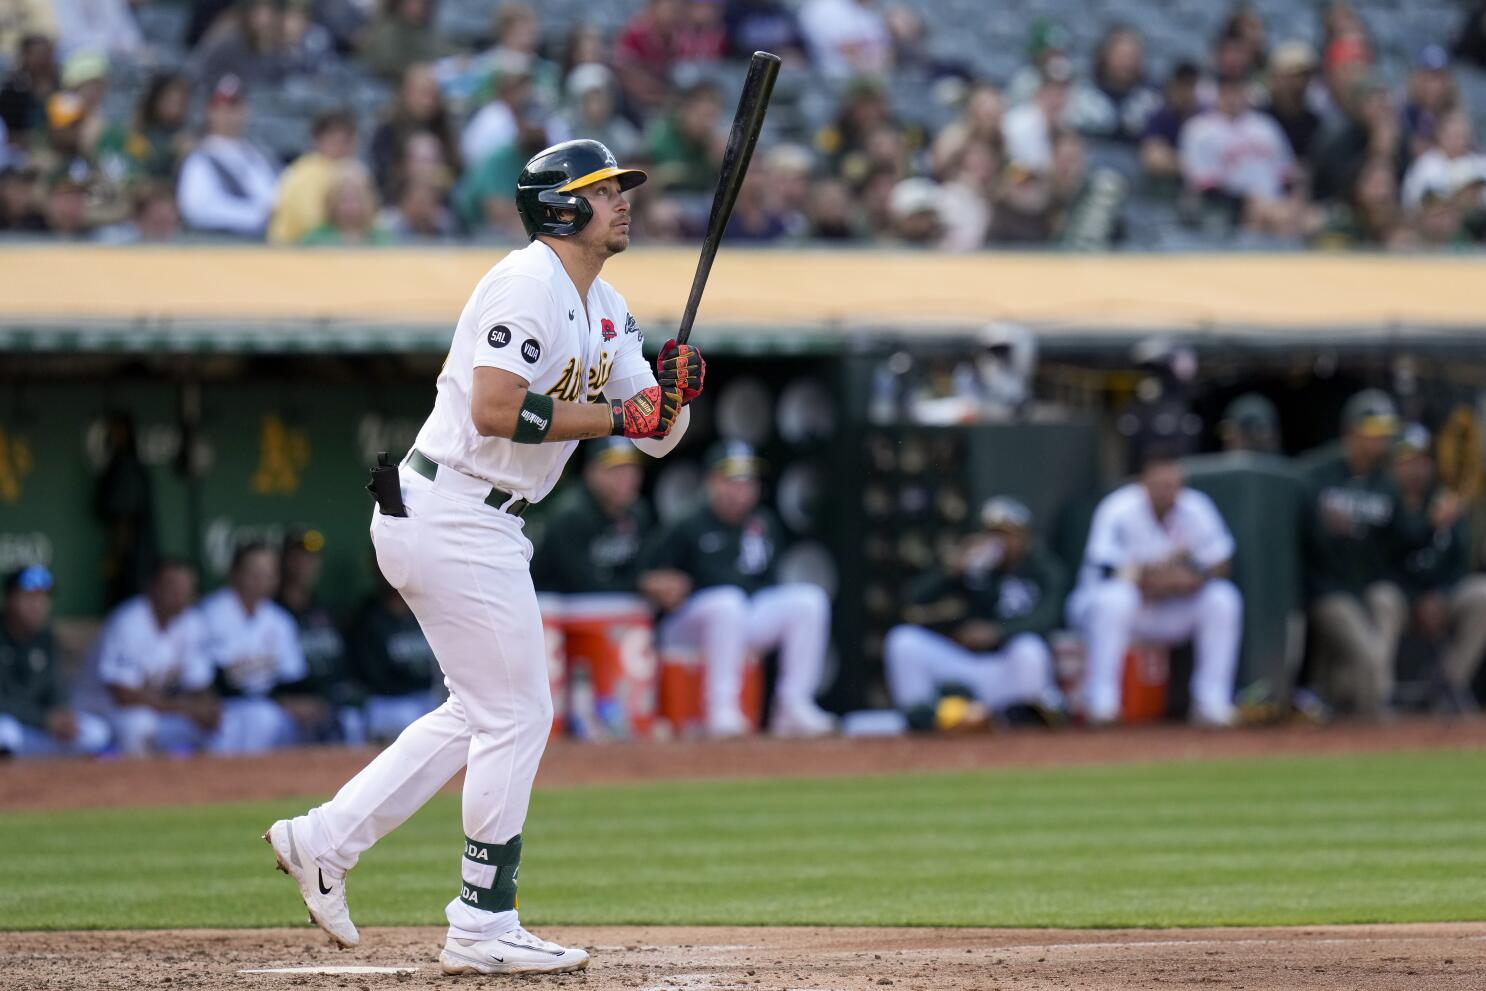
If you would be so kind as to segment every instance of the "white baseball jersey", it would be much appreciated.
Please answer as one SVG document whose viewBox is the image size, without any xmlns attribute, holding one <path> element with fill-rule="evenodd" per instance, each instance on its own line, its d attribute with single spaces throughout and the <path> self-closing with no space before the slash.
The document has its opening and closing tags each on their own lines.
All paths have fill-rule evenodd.
<svg viewBox="0 0 1486 991">
<path fill-rule="evenodd" d="M 214 673 L 212 664 L 205 650 L 205 632 L 200 614 L 193 610 L 185 610 L 162 629 L 147 598 L 140 594 L 122 603 L 107 619 L 97 645 L 97 675 L 102 684 L 137 690 L 164 692 L 176 690 L 188 692 L 201 690 L 211 685 Z"/>
<path fill-rule="evenodd" d="M 1179 140 L 1182 172 L 1189 185 L 1200 190 L 1217 189 L 1234 196 L 1277 199 L 1283 196 L 1285 185 L 1294 174 L 1295 161 L 1288 140 L 1272 117 L 1250 110 L 1235 118 L 1212 109 L 1189 120 L 1181 131 Z"/>
<path fill-rule="evenodd" d="M 1184 556 L 1201 569 L 1209 569 L 1232 557 L 1235 543 L 1219 511 L 1206 494 L 1184 487 L 1164 520 L 1157 520 L 1144 486 L 1132 482 L 1105 496 L 1095 511 L 1080 573 L 1079 589 L 1086 589 L 1100 580 L 1110 571 L 1124 574 L 1142 566 Z"/>
<path fill-rule="evenodd" d="M 505 438 L 481 436 L 474 427 L 470 404 L 475 367 L 499 367 L 530 381 L 530 390 L 564 402 L 602 401 L 608 384 L 643 379 L 637 390 L 656 384 L 642 351 L 643 337 L 622 296 L 601 278 L 594 279 L 585 304 L 552 248 L 539 240 L 509 254 L 479 281 L 461 314 L 446 362 L 438 378 L 435 407 L 416 438 L 415 447 L 431 460 L 536 503 L 552 490 L 577 441 L 521 445 Z"/>
<path fill-rule="evenodd" d="M 274 602 L 265 600 L 256 606 L 251 616 L 246 613 L 238 596 L 230 587 L 224 587 L 201 602 L 198 610 L 205 633 L 206 653 L 214 667 L 222 671 L 228 683 L 245 695 L 266 696 L 275 686 L 302 680 L 307 674 L 307 665 L 299 642 L 297 626 L 289 613 Z"/>
</svg>

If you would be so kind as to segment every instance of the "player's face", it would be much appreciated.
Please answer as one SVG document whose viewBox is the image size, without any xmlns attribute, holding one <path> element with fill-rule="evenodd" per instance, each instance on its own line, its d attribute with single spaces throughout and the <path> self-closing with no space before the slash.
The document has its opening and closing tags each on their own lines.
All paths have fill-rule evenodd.
<svg viewBox="0 0 1486 991">
<path fill-rule="evenodd" d="M 639 495 L 643 476 L 641 468 L 634 464 L 619 464 L 602 467 L 595 466 L 588 474 L 588 481 L 596 499 L 604 508 L 612 512 L 622 511 L 633 505 Z"/>
<path fill-rule="evenodd" d="M 586 187 L 578 193 L 590 204 L 592 216 L 579 235 L 579 240 L 605 257 L 622 252 L 629 246 L 630 214 L 629 204 L 616 178 L 608 178 Z"/>
<path fill-rule="evenodd" d="M 710 504 L 716 516 L 724 522 L 733 523 L 740 521 L 757 506 L 760 495 L 760 484 L 757 479 L 748 477 L 734 477 L 713 473 L 708 478 L 708 492 Z"/>
<path fill-rule="evenodd" d="M 157 612 L 168 621 L 188 609 L 196 597 L 196 577 L 193 571 L 180 567 L 171 567 L 160 574 L 156 579 L 151 595 Z"/>
<path fill-rule="evenodd" d="M 11 626 L 19 631 L 21 635 L 33 635 L 45 629 L 51 614 L 52 597 L 50 591 L 38 590 L 16 591 L 12 593 L 6 603 L 6 612 Z"/>
<path fill-rule="evenodd" d="M 1142 483 L 1147 491 L 1153 511 L 1158 517 L 1163 516 L 1173 507 L 1183 483 L 1181 471 L 1177 463 L 1173 461 L 1153 463 L 1142 472 Z"/>
<path fill-rule="evenodd" d="M 241 598 L 248 603 L 256 603 L 270 597 L 274 592 L 278 584 L 278 561 L 276 556 L 267 549 L 261 549 L 246 555 L 239 564 L 238 568 L 232 577 L 232 583 Z"/>
</svg>

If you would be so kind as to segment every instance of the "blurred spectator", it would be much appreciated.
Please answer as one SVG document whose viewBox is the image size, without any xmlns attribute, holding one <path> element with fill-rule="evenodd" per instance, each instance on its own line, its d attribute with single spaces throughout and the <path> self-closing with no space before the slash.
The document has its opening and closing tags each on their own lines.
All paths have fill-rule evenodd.
<svg viewBox="0 0 1486 991">
<path fill-rule="evenodd" d="M 350 246 L 383 245 L 391 243 L 392 236 L 378 224 L 378 206 L 374 189 L 366 171 L 358 161 L 343 161 L 336 167 L 325 195 L 325 218 L 323 223 L 302 236 L 299 243 L 310 246 Z"/>
<path fill-rule="evenodd" d="M 1407 83 L 1406 96 L 1403 108 L 1403 122 L 1410 157 L 1418 156 L 1435 144 L 1439 127 L 1445 115 L 1459 107 L 1459 94 L 1454 77 L 1450 74 L 1448 56 L 1442 47 L 1436 44 L 1431 44 L 1422 49 L 1416 58 Z"/>
<path fill-rule="evenodd" d="M 466 165 L 473 169 L 489 157 L 507 150 L 516 144 L 520 128 L 539 128 L 544 134 L 539 147 L 547 147 L 567 138 L 566 128 L 534 97 L 531 58 L 521 53 L 505 51 L 492 65 L 491 82 L 494 98 L 472 116 L 460 135 L 460 154 Z"/>
<path fill-rule="evenodd" d="M 94 226 L 88 215 L 88 206 L 90 195 L 90 173 L 85 166 L 78 165 L 56 174 L 47 182 L 43 213 L 46 230 L 56 238 L 68 240 L 85 238 L 93 232 Z"/>
<path fill-rule="evenodd" d="M 113 727 L 116 745 L 127 755 L 204 749 L 220 718 L 218 701 L 211 690 L 215 673 L 204 649 L 204 631 L 199 614 L 193 609 L 197 594 L 196 569 L 182 560 L 166 559 L 157 565 L 144 593 L 124 601 L 107 617 L 88 665 L 107 694 L 104 711 Z"/>
<path fill-rule="evenodd" d="M 1006 87 L 1005 96 L 1008 105 L 1017 105 L 1030 100 L 1041 85 L 1045 75 L 1044 68 L 1047 62 L 1054 59 L 1069 60 L 1074 39 L 1065 24 L 1053 17 L 1039 16 L 1028 21 L 1026 53 L 1026 64 L 1016 72 Z"/>
<path fill-rule="evenodd" d="M 780 207 L 774 178 L 767 162 L 756 159 L 739 190 L 732 215 L 727 226 L 725 237 L 742 243 L 765 244 L 779 241 L 791 235 L 791 220 Z"/>
<path fill-rule="evenodd" d="M 367 31 L 358 54 L 360 61 L 372 72 L 389 81 L 398 80 L 413 64 L 433 62 L 453 53 L 453 45 L 433 28 L 434 0 L 382 0 L 382 10 Z"/>
<path fill-rule="evenodd" d="M 1368 79 L 1373 71 L 1373 56 L 1371 47 L 1361 29 L 1346 27 L 1322 47 L 1323 56 L 1322 75 L 1324 86 L 1322 92 L 1327 100 L 1327 112 L 1323 114 L 1323 124 L 1330 125 L 1338 123 L 1338 119 L 1346 114 L 1346 108 L 1353 103 L 1358 87 Z"/>
<path fill-rule="evenodd" d="M 1217 428 L 1223 451 L 1245 451 L 1269 454 L 1282 454 L 1278 413 L 1272 401 L 1257 393 L 1245 393 L 1235 398 L 1225 409 Z"/>
<path fill-rule="evenodd" d="M 1408 247 L 1415 239 L 1409 229 L 1400 203 L 1392 164 L 1384 159 L 1374 158 L 1366 163 L 1358 174 L 1347 197 L 1331 206 L 1325 224 L 1317 239 L 1318 246 L 1334 248 L 1368 247 L 1394 249 Z"/>
<path fill-rule="evenodd" d="M 1380 158 L 1401 165 L 1405 151 L 1399 114 L 1391 94 L 1380 78 L 1369 76 L 1359 82 L 1341 107 L 1344 115 L 1328 124 L 1317 138 L 1314 150 L 1313 194 L 1317 200 L 1329 200 L 1344 195 L 1352 186 L 1357 174 L 1370 158 Z"/>
<path fill-rule="evenodd" d="M 260 752 L 295 741 L 298 736 L 296 719 L 289 706 L 299 713 L 316 707 L 315 701 L 280 694 L 280 688 L 302 682 L 308 674 L 294 619 L 270 598 L 278 583 L 278 558 L 266 544 L 245 544 L 236 550 L 228 575 L 228 584 L 203 600 L 199 607 L 206 653 L 213 666 L 217 690 L 222 699 L 219 729 L 211 744 L 214 752 L 230 754 Z"/>
<path fill-rule="evenodd" d="M 1402 201 L 1406 209 L 1415 211 L 1429 194 L 1439 198 L 1450 198 L 1476 183 L 1486 181 L 1486 156 L 1474 150 L 1471 118 L 1462 110 L 1448 112 L 1439 123 L 1437 144 L 1419 156 L 1405 175 L 1402 186 Z"/>
<path fill-rule="evenodd" d="M 1065 708 L 1056 680 L 1046 635 L 1061 626 L 1060 616 L 1066 577 L 1063 567 L 1035 542 L 1030 511 L 1014 498 L 996 497 L 981 507 L 979 530 L 960 541 L 949 568 L 927 574 L 912 584 L 904 596 L 911 604 L 904 610 L 903 623 L 888 632 L 884 645 L 884 672 L 894 706 L 906 713 L 912 728 L 934 729 L 936 705 L 943 690 L 962 685 L 985 709 L 998 713 L 1015 706 L 1029 706 L 1059 720 Z"/>
<path fill-rule="evenodd" d="M 1321 118 L 1309 105 L 1308 94 L 1316 66 L 1314 50 L 1305 41 L 1289 41 L 1276 47 L 1268 67 L 1268 103 L 1263 109 L 1282 129 L 1296 161 L 1305 163 L 1310 160 L 1313 144 L 1321 125 Z"/>
<path fill-rule="evenodd" d="M 295 622 L 307 673 L 303 680 L 293 685 L 281 686 L 280 691 L 304 695 L 328 703 L 328 710 L 316 704 L 294 712 L 301 721 L 301 736 L 316 742 L 337 741 L 358 744 L 364 740 L 365 730 L 360 711 L 361 692 L 351 681 L 346 643 L 331 612 L 319 601 L 318 592 L 323 572 L 324 536 L 316 529 L 292 528 L 285 538 L 280 559 L 280 583 L 275 600 Z"/>
<path fill-rule="evenodd" d="M 392 204 L 384 209 L 378 219 L 378 225 L 390 239 L 403 242 L 446 242 L 452 240 L 457 231 L 454 215 L 444 203 L 445 190 L 441 184 L 422 178 L 409 178 L 396 190 Z"/>
<path fill-rule="evenodd" d="M 1050 180 L 1055 212 L 1053 232 L 1059 243 L 1071 249 L 1083 251 L 1105 251 L 1125 236 L 1124 206 L 1129 184 L 1114 169 L 1102 168 L 1088 171 L 1083 138 L 1070 130 L 1058 134 L 1053 147 L 1053 165 Z"/>
<path fill-rule="evenodd" d="M 711 83 L 699 83 L 684 91 L 673 110 L 656 121 L 648 138 L 648 147 L 653 166 L 650 172 L 651 181 L 660 189 L 679 192 L 707 193 L 715 187 L 727 136 L 723 119 L 721 96 Z"/>
<path fill-rule="evenodd" d="M 458 144 L 452 118 L 443 102 L 433 68 L 425 64 L 413 64 L 405 70 L 387 116 L 373 134 L 369 152 L 372 171 L 382 196 L 390 196 L 395 186 L 406 177 L 404 165 L 407 143 L 414 133 L 432 134 L 442 148 L 442 159 L 451 174 L 445 179 L 452 184 L 452 173 L 458 171 Z"/>
<path fill-rule="evenodd" d="M 1418 423 L 1404 428 L 1394 449 L 1393 477 L 1399 491 L 1399 508 L 1407 548 L 1400 570 L 1401 585 L 1409 600 L 1414 626 L 1437 652 L 1433 704 L 1437 712 L 1454 715 L 1473 713 L 1479 709 L 1470 688 L 1486 651 L 1486 575 L 1471 573 L 1471 538 L 1464 503 L 1456 494 L 1438 486 L 1429 432 Z"/>
<path fill-rule="evenodd" d="M 994 155 L 998 153 L 1001 145 L 1001 129 L 1004 106 L 1000 92 L 994 85 L 982 82 L 969 89 L 958 117 L 940 130 L 932 142 L 930 160 L 935 173 L 942 179 L 947 179 L 952 171 L 951 162 L 958 164 L 958 158 L 967 147 L 973 144 L 982 145 Z"/>
<path fill-rule="evenodd" d="M 657 632 L 659 644 L 700 649 L 705 663 L 707 732 L 716 737 L 744 735 L 749 727 L 740 707 L 746 652 L 778 649 L 779 661 L 770 731 L 778 735 L 817 736 L 832 732 L 835 720 L 815 705 L 829 642 L 831 602 L 819 585 L 777 582 L 776 572 L 782 530 L 773 515 L 760 507 L 762 463 L 746 443 L 720 441 L 709 453 L 705 500 L 691 512 L 653 534 L 640 559 L 642 570 L 678 570 L 689 577 L 693 593 L 661 619 Z"/>
<path fill-rule="evenodd" d="M 957 61 L 938 57 L 931 44 L 927 25 L 919 11 L 906 4 L 899 3 L 886 8 L 884 15 L 889 34 L 892 57 L 892 76 L 899 80 L 911 80 L 925 86 L 932 86 L 936 96 L 963 90 L 975 73 L 971 68 Z"/>
<path fill-rule="evenodd" d="M 166 243 L 178 240 L 181 235 L 180 219 L 174 191 L 165 183 L 149 180 L 144 180 L 131 186 L 132 217 L 129 222 L 108 228 L 99 233 L 99 240 L 115 244 Z"/>
<path fill-rule="evenodd" d="M 891 195 L 892 234 L 898 243 L 917 247 L 938 248 L 946 231 L 940 212 L 941 194 L 939 186 L 931 180 L 920 177 L 910 177 L 899 182 L 894 188 Z"/>
<path fill-rule="evenodd" d="M 236 77 L 229 76 L 219 80 L 209 97 L 205 114 L 206 132 L 198 146 L 188 155 L 182 167 L 178 189 L 179 211 L 188 228 L 255 238 L 262 237 L 274 205 L 277 187 L 277 169 L 265 154 L 244 137 L 247 113 L 242 84 Z"/>
<path fill-rule="evenodd" d="M 516 140 L 471 166 L 461 179 L 454 193 L 453 207 L 465 229 L 479 236 L 522 245 L 529 240 L 515 210 L 515 186 L 525 162 L 550 144 L 548 130 L 543 119 L 533 121 L 519 120 Z"/>
<path fill-rule="evenodd" d="M 720 22 L 695 19 L 690 8 L 710 4 L 715 0 L 647 0 L 646 5 L 626 22 L 614 43 L 614 66 L 627 102 L 643 119 L 664 107 L 672 92 L 672 71 L 680 62 L 710 62 L 722 57 L 726 48 L 726 36 Z"/>
<path fill-rule="evenodd" d="M 1344 406 L 1341 453 L 1313 467 L 1309 478 L 1311 504 L 1305 535 L 1306 585 L 1316 642 L 1317 686 L 1330 703 L 1342 711 L 1376 719 L 1385 714 L 1392 699 L 1396 647 L 1408 612 L 1404 596 L 1393 580 L 1393 567 L 1401 543 L 1397 489 L 1389 476 L 1388 453 L 1399 424 L 1392 398 L 1372 388 L 1353 395 Z"/>
<path fill-rule="evenodd" d="M 807 59 L 805 39 L 797 18 L 789 6 L 779 0 L 727 0 L 724 15 L 724 24 L 727 41 L 727 55 L 737 59 L 748 59 L 754 51 L 762 50 L 778 55 L 787 62 L 802 63 Z"/>
<path fill-rule="evenodd" d="M 0 612 L 0 757 L 85 755 L 98 753 L 109 744 L 107 723 L 88 713 L 74 711 L 68 703 L 61 660 L 51 625 L 53 579 L 49 569 L 33 563 L 8 575 L 3 584 L 4 602 Z"/>
<path fill-rule="evenodd" d="M 1011 108 L 1003 115 L 1002 130 L 1008 164 L 1018 166 L 1031 172 L 1045 172 L 1052 167 L 1052 138 L 1055 127 L 1063 120 L 1068 101 L 1073 74 L 1072 64 L 1065 58 L 1056 56 L 1044 61 L 1040 84 L 1031 99 Z"/>
<path fill-rule="evenodd" d="M 1430 191 L 1425 196 L 1423 202 L 1413 215 L 1411 229 L 1412 238 L 1421 248 L 1437 250 L 1469 248 L 1472 244 L 1471 234 L 1467 227 L 1462 195 L 1444 195 Z M 1473 198 L 1480 195 L 1478 186 L 1467 191 Z"/>
<path fill-rule="evenodd" d="M 1319 19 L 1322 51 L 1328 50 L 1333 42 L 1346 37 L 1354 37 L 1366 40 L 1366 26 L 1349 0 L 1327 0 L 1320 6 Z"/>
<path fill-rule="evenodd" d="M 312 13 L 313 0 L 287 0 L 281 17 L 282 47 L 289 75 L 313 76 L 337 64 L 339 60 L 336 40 Z"/>
<path fill-rule="evenodd" d="M 861 78 L 852 81 L 844 90 L 834 122 L 821 129 L 815 137 L 816 150 L 829 161 L 832 172 L 854 184 L 864 182 L 871 168 L 868 146 L 874 134 L 892 133 L 901 149 L 903 128 L 894 120 L 882 84 L 876 80 Z M 895 181 L 898 177 L 899 163 L 893 163 Z"/>
<path fill-rule="evenodd" d="M 1038 172 L 1018 163 L 1010 163 L 999 172 L 991 212 L 991 222 L 988 234 L 989 241 L 995 245 L 1044 244 L 1051 242 L 1058 232 L 1058 201 L 1051 173 Z"/>
<path fill-rule="evenodd" d="M 1219 36 L 1235 40 L 1244 53 L 1244 74 L 1250 76 L 1257 75 L 1265 70 L 1268 60 L 1267 34 L 1263 18 L 1251 3 L 1244 2 L 1234 3 L 1219 31 Z"/>
<path fill-rule="evenodd" d="M 417 622 L 401 595 L 387 583 L 380 571 L 374 568 L 375 590 L 359 610 L 351 629 L 349 655 L 355 676 L 366 694 L 363 712 L 367 738 L 381 744 L 395 739 L 407 726 L 439 705 L 439 693 L 434 689 L 440 674 L 435 656 Z"/>
<path fill-rule="evenodd" d="M 1190 719 L 1197 724 L 1218 727 L 1234 725 L 1236 715 L 1232 700 L 1242 625 L 1243 597 L 1227 576 L 1235 542 L 1211 498 L 1185 485 L 1181 468 L 1168 449 L 1149 449 L 1139 479 L 1108 494 L 1095 510 L 1077 586 L 1068 603 L 1068 618 L 1084 638 L 1086 660 L 1081 692 L 1085 719 L 1096 725 L 1116 721 L 1121 711 L 1121 685 L 1127 649 L 1133 641 L 1173 644 L 1193 641 L 1195 655 L 1191 686 Z"/>
<path fill-rule="evenodd" d="M 1135 143 L 1145 134 L 1147 124 L 1161 105 L 1161 97 L 1146 80 L 1144 44 L 1139 32 L 1127 25 L 1117 25 L 1107 30 L 1095 54 L 1092 92 L 1076 123 L 1078 130 L 1087 135 Z"/>
<path fill-rule="evenodd" d="M 301 51 L 305 38 L 291 38 L 286 29 L 286 13 L 278 0 L 239 0 L 230 17 L 222 20 L 202 41 L 195 54 L 193 75 L 202 85 L 211 86 L 225 76 L 233 76 L 248 84 L 266 89 L 279 85 L 293 74 L 316 71 L 317 63 L 308 63 L 306 56 L 314 54 Z M 329 57 L 330 40 L 326 35 L 319 46 L 320 62 Z"/>
<path fill-rule="evenodd" d="M 130 0 L 51 0 L 57 24 L 57 41 L 59 50 L 64 58 L 78 52 L 92 52 L 119 58 L 140 59 L 147 54 L 147 47 L 135 18 Z"/>
<path fill-rule="evenodd" d="M 145 178 L 173 181 L 180 164 L 193 146 L 194 140 L 186 125 L 190 99 L 190 89 L 186 76 L 167 70 L 153 75 L 138 104 L 132 121 L 111 123 L 102 134 L 96 151 L 101 162 L 118 162 L 130 180 Z"/>
<path fill-rule="evenodd" d="M 589 22 L 580 21 L 572 24 L 561 46 L 560 66 L 562 78 L 565 82 L 576 67 L 588 64 L 603 64 L 612 67 L 612 52 L 607 38 L 601 29 Z"/>
<path fill-rule="evenodd" d="M 33 142 L 34 135 L 46 129 L 46 102 L 60 86 L 60 74 L 52 41 L 46 36 L 32 35 L 22 38 L 17 50 L 14 65 L 0 90 L 0 118 L 4 121 L 10 143 L 18 149 L 27 149 Z"/>
<path fill-rule="evenodd" d="M 827 78 L 842 79 L 857 75 L 885 76 L 892 68 L 892 40 L 884 14 L 875 0 L 806 0 L 799 12 L 800 26 L 816 69 Z"/>
<path fill-rule="evenodd" d="M 788 236 L 796 238 L 804 236 L 808 221 L 806 215 L 810 200 L 814 161 L 812 154 L 804 147 L 796 144 L 780 143 L 762 152 L 763 165 L 768 175 L 775 209 L 783 223 Z"/>
<path fill-rule="evenodd" d="M 478 59 L 496 61 L 506 52 L 525 57 L 538 98 L 545 104 L 553 105 L 561 98 L 563 81 L 559 67 L 541 55 L 542 30 L 536 11 L 532 5 L 521 0 L 508 0 L 495 8 L 492 17 L 492 39 L 488 48 Z"/>
<path fill-rule="evenodd" d="M 621 161 L 633 160 L 641 151 L 642 137 L 638 129 L 619 112 L 615 77 L 607 67 L 597 62 L 576 66 L 568 76 L 566 85 L 567 107 L 561 116 L 563 132 L 602 142 Z"/>
<path fill-rule="evenodd" d="M 0 231 L 12 233 L 31 232 L 43 232 L 46 228 L 39 201 L 38 176 L 34 168 L 12 165 L 0 168 Z"/>
<path fill-rule="evenodd" d="M 1187 187 L 1231 217 L 1255 228 L 1267 230 L 1295 221 L 1295 212 L 1287 202 L 1288 186 L 1294 179 L 1295 163 L 1288 141 L 1273 119 L 1250 108 L 1247 82 L 1238 76 L 1219 80 L 1216 107 L 1192 118 L 1184 127 L 1179 141 L 1183 176 Z"/>
<path fill-rule="evenodd" d="M 1466 14 L 1453 49 L 1455 55 L 1474 64 L 1477 68 L 1486 69 L 1486 0 L 1478 0 Z"/>
<path fill-rule="evenodd" d="M 36 37 L 47 38 L 49 47 L 57 32 L 54 10 L 50 0 L 11 0 L 3 9 L 4 13 L 0 18 L 0 53 L 8 55 L 12 52 L 18 52 L 26 39 Z"/>
<path fill-rule="evenodd" d="M 401 185 L 415 183 L 429 185 L 438 189 L 441 202 L 446 202 L 453 183 L 455 171 L 446 156 L 443 144 L 432 132 L 414 131 L 407 136 L 402 149 L 402 158 L 395 171 Z"/>
<path fill-rule="evenodd" d="M 362 168 L 356 158 L 356 122 L 354 116 L 345 110 L 333 110 L 317 114 L 311 129 L 313 147 L 293 162 L 279 177 L 276 201 L 266 233 L 271 244 L 290 244 L 302 240 L 306 234 L 321 226 L 326 221 L 326 205 L 330 187 L 346 167 Z"/>
<path fill-rule="evenodd" d="M 807 210 L 807 231 L 810 239 L 831 242 L 845 242 L 859 239 L 863 233 L 859 222 L 853 211 L 853 198 L 847 185 L 838 179 L 826 178 L 812 184 Z"/>
<path fill-rule="evenodd" d="M 1162 106 L 1149 118 L 1140 146 L 1141 162 L 1148 175 L 1157 180 L 1173 180 L 1181 177 L 1181 164 L 1179 150 L 1180 134 L 1187 121 L 1196 115 L 1199 109 L 1197 92 L 1200 73 L 1195 63 L 1183 61 L 1175 65 L 1164 83 Z"/>
</svg>

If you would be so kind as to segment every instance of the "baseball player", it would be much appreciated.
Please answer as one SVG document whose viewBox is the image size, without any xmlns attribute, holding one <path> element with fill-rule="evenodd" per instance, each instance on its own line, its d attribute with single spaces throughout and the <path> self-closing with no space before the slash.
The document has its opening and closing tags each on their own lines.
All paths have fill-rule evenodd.
<svg viewBox="0 0 1486 991">
<path fill-rule="evenodd" d="M 1094 724 L 1115 722 L 1120 712 L 1123 662 L 1131 639 L 1171 644 L 1192 640 L 1195 649 L 1190 718 L 1196 724 L 1217 727 L 1233 725 L 1237 714 L 1231 702 L 1241 634 L 1242 598 L 1237 588 L 1226 577 L 1235 544 L 1225 523 L 1209 496 L 1186 487 L 1173 448 L 1149 447 L 1139 479 L 1110 493 L 1096 507 L 1077 586 L 1068 603 L 1068 619 L 1083 635 L 1087 659 L 1082 688 L 1085 719 Z"/>
<path fill-rule="evenodd" d="M 819 736 L 832 732 L 836 721 L 813 701 L 822 674 L 830 633 L 830 599 L 819 586 L 803 583 L 777 583 L 774 576 L 781 529 L 772 515 L 758 506 L 763 463 L 745 442 L 721 442 L 709 453 L 705 500 L 696 509 L 655 536 L 642 554 L 641 567 L 648 571 L 677 572 L 688 577 L 695 591 L 660 622 L 656 636 L 661 645 L 699 646 L 706 662 L 706 718 L 708 734 L 717 737 L 743 736 L 750 727 L 739 706 L 747 651 L 778 648 L 780 664 L 770 731 L 784 736 Z"/>
<path fill-rule="evenodd" d="M 884 645 L 884 666 L 893 705 L 907 713 L 911 727 L 930 729 L 940 690 L 951 684 L 965 686 L 987 710 L 998 711 L 1023 704 L 1054 718 L 1064 709 L 1045 635 L 1058 626 L 1065 584 L 1063 566 L 1032 542 L 1030 510 L 1015 499 L 1001 496 L 987 501 L 981 512 L 982 530 L 965 540 L 952 570 L 932 573 L 908 591 L 913 604 L 904 613 L 905 623 L 889 630 Z"/>
<path fill-rule="evenodd" d="M 578 440 L 623 434 L 653 457 L 669 452 L 688 423 L 687 404 L 701 392 L 704 367 L 698 350 L 667 341 L 652 372 L 641 353 L 642 336 L 622 297 L 598 276 L 606 260 L 629 246 L 629 206 L 623 193 L 645 181 L 645 173 L 621 167 L 598 141 L 576 140 L 549 147 L 527 162 L 517 182 L 516 205 L 532 243 L 507 255 L 476 286 L 457 323 L 431 412 L 398 471 L 398 489 L 380 492 L 370 531 L 381 572 L 408 602 L 444 673 L 451 695 L 441 707 L 416 721 L 328 802 L 295 819 L 275 822 L 266 834 L 282 869 L 294 878 L 315 922 L 344 946 L 359 942 L 345 899 L 346 875 L 363 851 L 402 822 L 465 766 L 461 887 L 446 909 L 450 929 L 440 957 L 443 972 L 492 974 L 575 971 L 587 967 L 588 953 L 537 938 L 521 927 L 516 909 L 516 884 L 530 791 L 553 721 L 543 629 L 528 567 L 533 548 L 522 532 L 522 513 L 552 489 Z"/>
</svg>

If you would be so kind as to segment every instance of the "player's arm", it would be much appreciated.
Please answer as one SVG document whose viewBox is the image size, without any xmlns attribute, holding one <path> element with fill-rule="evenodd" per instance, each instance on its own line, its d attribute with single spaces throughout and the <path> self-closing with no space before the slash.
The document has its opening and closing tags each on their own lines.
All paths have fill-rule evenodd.
<svg viewBox="0 0 1486 991">
<path fill-rule="evenodd" d="M 522 444 L 599 438 L 616 434 L 634 438 L 665 437 L 673 429 L 678 414 L 682 411 L 679 391 L 665 392 L 654 382 L 625 399 L 603 404 L 562 401 L 529 391 L 529 381 L 505 369 L 492 366 L 475 367 L 471 397 L 471 414 L 475 429 L 483 436 L 503 437 Z"/>
</svg>

